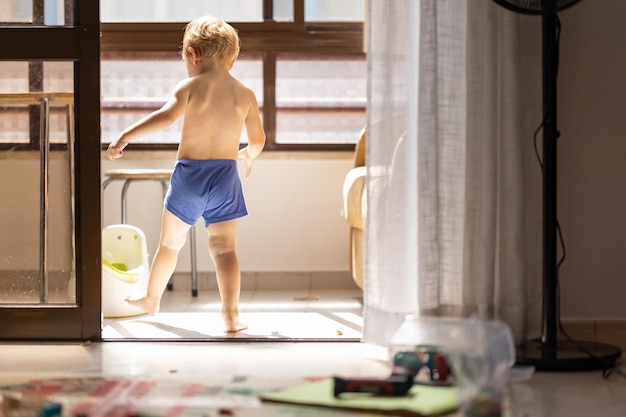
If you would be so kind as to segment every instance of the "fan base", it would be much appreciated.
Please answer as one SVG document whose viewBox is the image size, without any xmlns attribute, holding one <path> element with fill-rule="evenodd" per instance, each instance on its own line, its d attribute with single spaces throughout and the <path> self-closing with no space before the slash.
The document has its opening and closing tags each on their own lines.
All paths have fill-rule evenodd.
<svg viewBox="0 0 626 417">
<path fill-rule="evenodd" d="M 547 347 L 539 340 L 531 340 L 517 347 L 517 365 L 534 366 L 537 371 L 575 371 L 596 370 L 609 368 L 614 366 L 615 362 L 621 355 L 621 350 L 617 347 L 600 343 L 581 341 L 569 342 L 571 341 L 558 341 L 556 347 Z"/>
</svg>

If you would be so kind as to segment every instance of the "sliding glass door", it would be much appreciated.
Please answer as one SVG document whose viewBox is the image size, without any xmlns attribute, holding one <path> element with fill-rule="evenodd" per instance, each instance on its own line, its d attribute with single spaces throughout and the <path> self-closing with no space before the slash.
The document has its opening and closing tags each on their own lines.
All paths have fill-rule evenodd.
<svg viewBox="0 0 626 417">
<path fill-rule="evenodd" d="M 101 332 L 100 199 L 100 135 L 99 2 L 94 0 L 5 0 L 0 11 L 0 148 L 0 298 L 0 340 L 98 340 Z"/>
</svg>

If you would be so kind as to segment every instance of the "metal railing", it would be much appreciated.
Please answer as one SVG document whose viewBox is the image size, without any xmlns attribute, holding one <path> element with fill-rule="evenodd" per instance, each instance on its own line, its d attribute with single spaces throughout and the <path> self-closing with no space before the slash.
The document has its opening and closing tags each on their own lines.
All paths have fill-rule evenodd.
<svg viewBox="0 0 626 417">
<path fill-rule="evenodd" d="M 50 117 L 50 107 L 51 103 L 67 106 L 67 128 L 68 142 L 67 147 L 69 164 L 70 194 L 72 198 L 75 192 L 74 185 L 74 94 L 63 92 L 31 92 L 27 93 L 0 93 L 0 105 L 24 105 L 39 106 L 40 110 L 40 228 L 39 262 L 40 282 L 40 304 L 48 303 L 48 235 L 49 171 L 50 131 L 49 127 Z M 75 264 L 74 236 L 72 232 L 72 263 Z M 70 203 L 71 215 L 71 222 L 74 222 L 74 206 Z"/>
</svg>

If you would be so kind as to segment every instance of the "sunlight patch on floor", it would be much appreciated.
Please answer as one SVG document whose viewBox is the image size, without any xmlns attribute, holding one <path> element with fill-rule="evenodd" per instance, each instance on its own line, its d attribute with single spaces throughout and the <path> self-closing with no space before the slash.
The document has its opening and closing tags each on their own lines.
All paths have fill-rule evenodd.
<svg viewBox="0 0 626 417">
<path fill-rule="evenodd" d="M 362 292 L 341 290 L 335 291 L 297 291 L 287 290 L 242 292 L 239 309 L 241 321 L 250 327 L 246 330 L 235 334 L 223 332 L 223 324 L 220 314 L 221 305 L 217 291 L 203 291 L 193 298 L 187 290 L 166 291 L 162 300 L 160 313 L 153 315 L 146 315 L 124 318 L 108 318 L 104 319 L 103 336 L 104 340 L 119 340 L 156 339 L 175 340 L 179 339 L 192 340 L 220 339 L 289 340 L 359 340 L 362 336 L 363 325 L 362 310 Z"/>
<path fill-rule="evenodd" d="M 242 314 L 241 318 L 250 328 L 236 334 L 224 334 L 220 313 L 194 312 L 171 312 L 159 313 L 153 316 L 147 315 L 132 318 L 111 320 L 103 329 L 103 339 L 139 339 L 143 338 L 156 339 L 252 338 L 275 339 L 357 339 L 362 336 L 362 321 L 353 313 L 307 312 L 282 312 L 258 312 Z"/>
</svg>

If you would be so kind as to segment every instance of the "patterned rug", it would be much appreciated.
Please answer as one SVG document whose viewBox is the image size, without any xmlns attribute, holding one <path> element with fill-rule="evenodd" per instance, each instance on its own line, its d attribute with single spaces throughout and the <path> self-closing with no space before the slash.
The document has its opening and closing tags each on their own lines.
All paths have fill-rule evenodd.
<svg viewBox="0 0 626 417">
<path fill-rule="evenodd" d="M 4 401 L 0 417 L 7 417 L 11 415 L 27 416 L 29 411 L 35 410 L 34 416 L 44 415 L 41 409 L 44 405 L 60 405 L 62 417 L 122 417 L 137 416 L 172 417 L 205 417 L 220 416 L 259 417 L 277 416 L 292 417 L 323 416 L 327 417 L 360 416 L 371 416 L 371 414 L 347 412 L 323 408 L 278 404 L 263 403 L 258 397 L 269 392 L 317 380 L 313 379 L 281 380 L 236 377 L 228 379 L 210 378 L 203 384 L 189 382 L 116 379 L 93 377 L 85 378 L 36 379 L 21 384 L 0 386 Z"/>
</svg>

